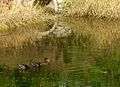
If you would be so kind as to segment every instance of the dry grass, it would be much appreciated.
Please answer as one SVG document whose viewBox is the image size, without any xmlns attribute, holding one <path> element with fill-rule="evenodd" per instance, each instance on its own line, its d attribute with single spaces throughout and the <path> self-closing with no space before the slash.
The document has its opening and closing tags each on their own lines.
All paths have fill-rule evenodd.
<svg viewBox="0 0 120 87">
<path fill-rule="evenodd" d="M 0 5 L 0 31 L 4 31 L 10 29 L 12 29 L 18 26 L 25 25 L 25 24 L 33 22 L 33 23 L 35 22 L 46 21 L 44 20 L 54 19 L 54 16 L 45 12 L 45 9 L 38 7 L 40 8 L 33 7 L 33 0 L 30 1 L 30 0 L 23 3 L 21 3 L 21 0 L 14 0 L 10 2 L 8 3 L 10 4 L 6 4 L 5 1 L 3 4 L 1 0 Z"/>
<path fill-rule="evenodd" d="M 63 14 L 71 16 L 69 15 L 87 16 L 85 15 L 90 16 L 94 16 L 100 18 L 102 17 L 103 19 L 103 17 L 118 19 L 120 18 L 120 0 L 65 0 L 64 6 L 65 10 L 64 12 L 66 12 Z"/>
<path fill-rule="evenodd" d="M 45 21 L 42 21 L 38 23 L 30 24 L 18 27 L 17 26 L 15 30 L 12 30 L 14 29 L 4 32 L 0 33 L 0 48 L 13 47 L 17 48 L 21 48 L 25 45 L 32 44 L 34 45 L 35 41 L 39 40 L 38 39 L 40 40 L 43 39 L 38 37 L 42 37 L 41 33 L 47 31 L 52 28 L 52 27 L 54 23 L 55 22 L 51 20 L 47 21 L 49 20 Z"/>
</svg>

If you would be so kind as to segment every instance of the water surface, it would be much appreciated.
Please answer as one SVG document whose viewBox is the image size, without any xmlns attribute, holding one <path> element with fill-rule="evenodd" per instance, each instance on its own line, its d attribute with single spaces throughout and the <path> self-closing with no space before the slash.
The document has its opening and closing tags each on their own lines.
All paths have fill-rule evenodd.
<svg viewBox="0 0 120 87">
<path fill-rule="evenodd" d="M 37 24 L 33 25 L 23 26 L 13 31 L 12 30 L 8 32 L 2 33 L 0 35 L 0 65 L 1 63 L 0 70 L 0 86 L 9 87 L 119 87 L 120 85 L 120 25 L 119 27 L 120 23 L 119 21 L 112 21 L 90 18 L 62 18 L 64 19 L 59 19 L 56 21 L 49 22 L 49 26 L 48 24 L 43 25 Z M 31 62 L 34 61 L 39 61 L 43 64 L 45 56 L 46 57 L 51 59 L 51 63 L 48 65 L 37 70 L 32 69 L 21 73 L 18 69 L 18 65 L 23 63 L 28 64 L 31 66 Z"/>
</svg>

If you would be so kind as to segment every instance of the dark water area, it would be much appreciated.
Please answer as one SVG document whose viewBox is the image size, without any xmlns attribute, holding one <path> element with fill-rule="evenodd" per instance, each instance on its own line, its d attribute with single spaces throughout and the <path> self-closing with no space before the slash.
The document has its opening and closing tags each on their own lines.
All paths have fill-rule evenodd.
<svg viewBox="0 0 120 87">
<path fill-rule="evenodd" d="M 61 19 L 58 19 L 58 20 L 54 22 L 50 22 L 49 25 L 45 24 L 45 26 L 43 25 L 38 24 L 26 26 L 21 27 L 13 31 L 2 33 L 0 35 L 0 87 L 119 87 L 120 85 L 120 25 L 119 27 L 120 23 L 119 21 L 108 21 L 99 19 L 89 18 L 65 18 Z M 44 63 L 44 58 L 50 58 L 50 63 L 38 69 L 34 69 L 31 64 L 32 61 L 38 61 L 42 63 Z M 30 69 L 21 71 L 19 69 L 19 64 L 28 64 L 30 67 Z"/>
</svg>

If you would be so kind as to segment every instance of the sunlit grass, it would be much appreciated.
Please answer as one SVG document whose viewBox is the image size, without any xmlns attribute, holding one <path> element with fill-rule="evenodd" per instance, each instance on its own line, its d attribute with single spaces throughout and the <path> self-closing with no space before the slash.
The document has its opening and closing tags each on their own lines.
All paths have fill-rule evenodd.
<svg viewBox="0 0 120 87">
<path fill-rule="evenodd" d="M 36 23 L 26 23 L 29 25 L 19 26 L 14 28 L 16 29 L 10 29 L 8 32 L 8 30 L 1 33 L 0 34 L 0 38 L 1 36 L 0 40 L 1 44 L 0 42 L 0 47 L 9 47 L 22 48 L 22 46 L 26 44 L 27 46 L 28 42 L 34 44 L 35 41 L 38 40 L 37 38 L 42 36 L 38 34 L 40 34 L 40 33 L 48 30 L 51 29 L 54 23 L 55 22 L 51 19 L 52 20 L 48 20 L 44 21 L 46 20 L 40 22 L 40 21 Z"/>
<path fill-rule="evenodd" d="M 107 17 L 105 18 L 119 19 L 120 17 L 120 1 L 118 0 L 65 0 L 64 6 L 65 12 L 64 10 L 66 16 L 71 15 L 69 16 L 73 15 L 72 16 L 78 15 L 76 16 L 94 16 L 100 18 Z"/>
<path fill-rule="evenodd" d="M 49 34 L 44 37 L 40 34 L 41 30 L 44 30 L 41 32 L 49 31 L 47 30 L 51 29 L 54 23 L 54 21 L 51 23 L 52 20 L 49 20 L 49 22 L 40 22 L 36 24 L 32 25 L 25 26 L 17 28 L 16 27 L 16 31 L 12 31 L 7 33 L 1 33 L 1 35 L 0 42 L 1 40 L 0 46 L 3 47 L 10 47 L 12 46 L 17 48 L 18 47 L 22 47 L 25 43 L 27 46 L 28 42 L 34 44 L 35 44 L 36 41 L 40 41 L 42 46 L 42 43 L 48 45 L 49 43 L 52 45 L 68 46 L 70 45 L 89 46 L 91 45 L 92 47 L 97 48 L 111 48 L 114 44 L 118 44 L 120 39 L 120 32 L 119 21 L 111 21 L 99 20 L 92 18 L 83 18 L 79 19 L 63 18 L 65 19 L 60 21 L 63 21 L 60 23 L 64 23 L 66 33 L 65 32 L 66 36 L 62 36 L 57 37 L 57 35 L 54 35 L 54 31 L 50 34 Z M 71 31 L 71 33 L 67 33 L 67 31 Z M 62 34 L 64 35 L 64 33 Z M 39 25 L 40 24 L 42 25 Z"/>
<path fill-rule="evenodd" d="M 24 2 L 26 4 L 22 4 L 21 1 L 21 0 L 18 1 L 14 0 L 12 2 L 8 2 L 11 4 L 9 5 L 5 3 L 2 3 L 1 1 L 0 5 L 1 3 L 0 8 L 0 31 L 6 31 L 6 30 L 14 28 L 18 26 L 24 25 L 28 23 L 33 23 L 37 22 L 44 21 L 51 19 L 54 19 L 54 15 L 50 14 L 46 12 L 45 8 L 43 8 L 39 7 L 39 8 L 36 6 L 33 7 L 33 0 Z"/>
</svg>

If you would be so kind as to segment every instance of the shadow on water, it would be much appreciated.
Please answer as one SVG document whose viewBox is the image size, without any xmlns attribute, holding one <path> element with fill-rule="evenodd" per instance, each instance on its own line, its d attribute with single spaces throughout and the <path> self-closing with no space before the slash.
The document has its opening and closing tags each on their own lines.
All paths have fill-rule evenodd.
<svg viewBox="0 0 120 87">
<path fill-rule="evenodd" d="M 0 64 L 1 62 L 0 69 L 0 86 L 9 87 L 119 87 L 120 83 L 120 25 L 119 27 L 120 22 L 119 21 L 115 21 L 97 20 L 93 18 L 88 18 L 86 19 L 82 18 L 76 19 L 78 18 L 62 18 L 64 19 L 60 19 L 56 22 L 50 22 L 49 25 L 46 22 L 45 25 L 36 24 L 34 25 L 24 26 L 19 29 L 15 30 L 10 33 L 1 34 L 0 39 Z M 36 71 L 31 69 L 22 73 L 20 73 L 17 69 L 19 64 L 23 64 L 24 63 L 30 65 L 32 61 L 37 60 L 35 61 L 40 61 L 42 63 L 44 62 L 44 58 L 50 58 L 51 62 L 48 66 L 42 67 L 38 70 Z"/>
</svg>

